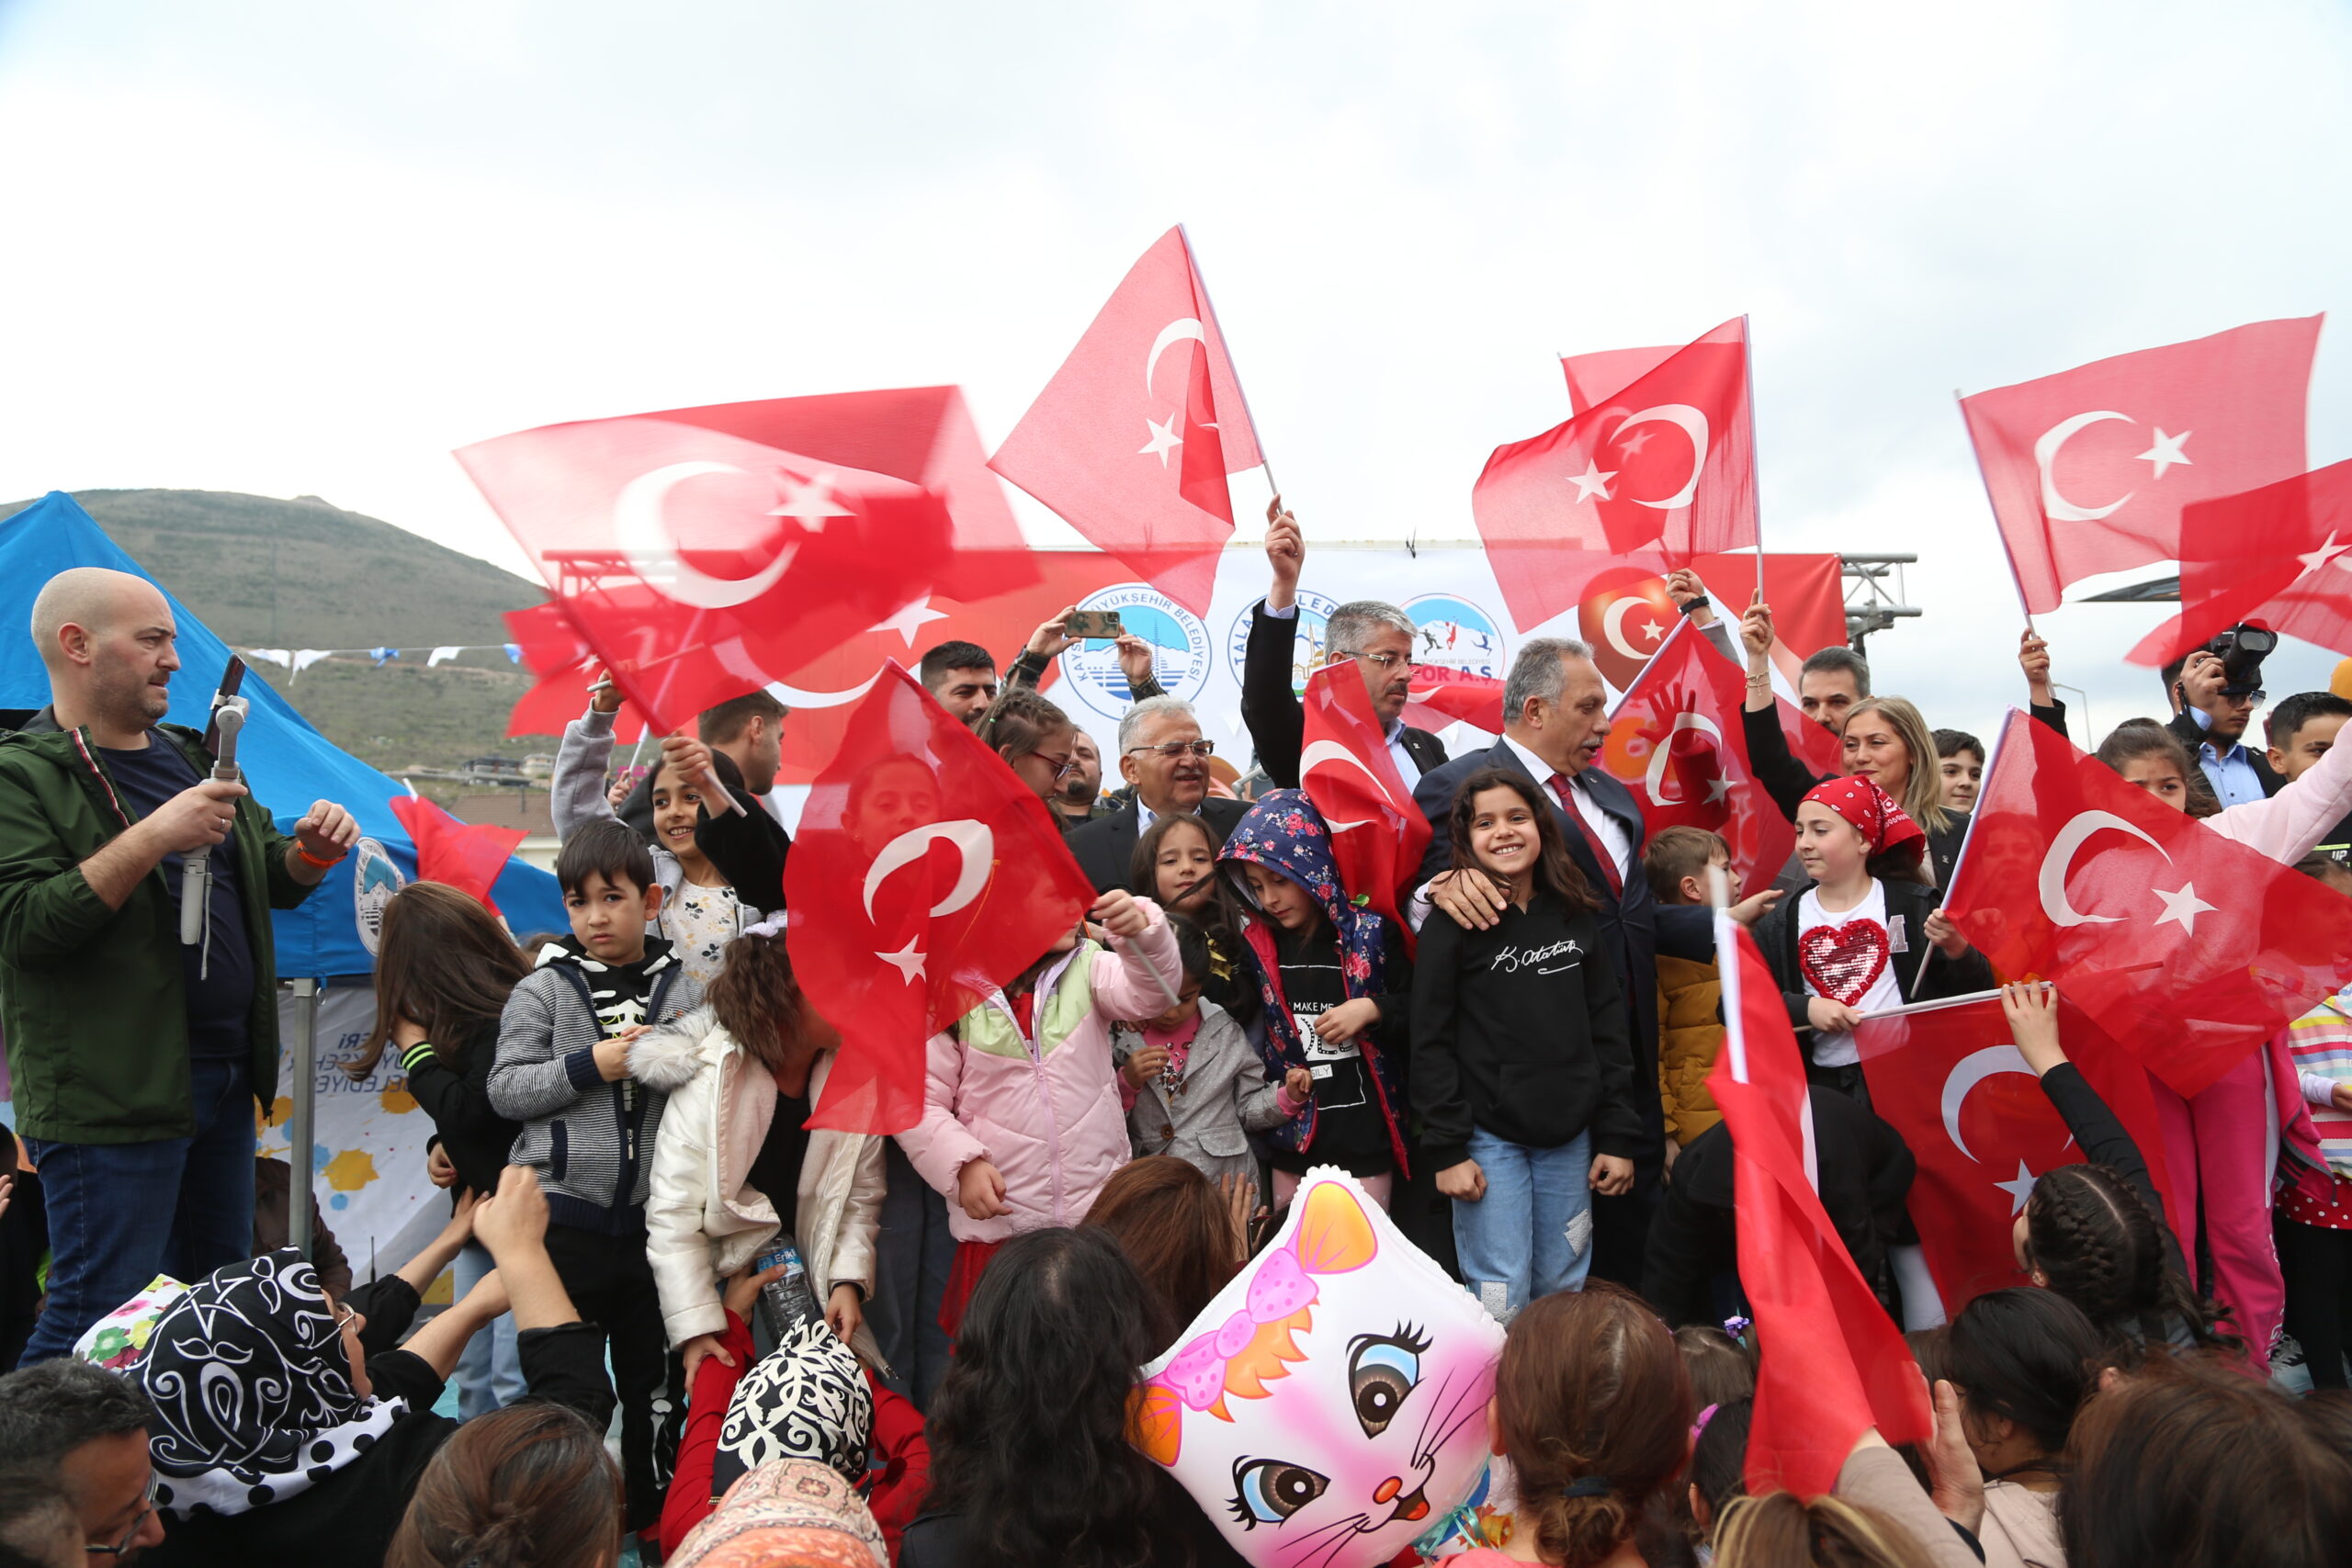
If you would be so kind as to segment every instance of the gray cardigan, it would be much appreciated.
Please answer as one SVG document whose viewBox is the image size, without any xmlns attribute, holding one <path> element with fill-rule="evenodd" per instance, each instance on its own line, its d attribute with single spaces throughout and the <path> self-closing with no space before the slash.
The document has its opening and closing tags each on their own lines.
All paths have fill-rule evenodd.
<svg viewBox="0 0 2352 1568">
<path fill-rule="evenodd" d="M 1286 1119 L 1277 1102 L 1281 1084 L 1267 1077 L 1262 1063 L 1234 1020 L 1214 1002 L 1202 1000 L 1200 1027 L 1188 1051 L 1181 1091 L 1173 1096 L 1157 1077 L 1137 1093 L 1128 1117 L 1131 1142 L 1136 1156 L 1173 1155 L 1194 1165 L 1214 1182 L 1227 1173 L 1255 1179 L 1257 1163 L 1245 1133 L 1270 1129 Z M 1121 1066 L 1144 1042 L 1139 1028 L 1119 1023 L 1113 1034 L 1114 1060 Z"/>
<path fill-rule="evenodd" d="M 635 1230 L 648 1192 L 651 1153 L 666 1096 L 628 1079 L 606 1083 L 596 1068 L 593 1052 L 605 1034 L 591 1000 L 589 976 L 575 955 L 552 944 L 540 953 L 539 967 L 515 986 L 502 1015 L 495 1060 L 487 1083 L 488 1099 L 498 1113 L 523 1125 L 510 1159 L 536 1169 L 548 1199 L 550 1223 L 616 1235 Z M 699 987 L 673 962 L 654 976 L 645 1011 L 648 1024 L 659 1025 L 681 1017 L 700 1000 Z"/>
</svg>

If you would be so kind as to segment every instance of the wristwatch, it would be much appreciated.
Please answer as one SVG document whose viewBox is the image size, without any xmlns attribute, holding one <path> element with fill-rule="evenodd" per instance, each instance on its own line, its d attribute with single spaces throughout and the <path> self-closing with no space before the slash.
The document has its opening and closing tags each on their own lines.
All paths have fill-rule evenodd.
<svg viewBox="0 0 2352 1568">
<path fill-rule="evenodd" d="M 1711 597 L 1705 594 L 1701 594 L 1679 606 L 1679 613 L 1688 618 L 1701 609 L 1713 607 Z"/>
</svg>

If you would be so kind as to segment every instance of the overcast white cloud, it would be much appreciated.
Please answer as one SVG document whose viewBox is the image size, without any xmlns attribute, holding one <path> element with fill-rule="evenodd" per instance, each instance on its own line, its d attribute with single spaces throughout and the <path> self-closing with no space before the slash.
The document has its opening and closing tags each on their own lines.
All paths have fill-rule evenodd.
<svg viewBox="0 0 2352 1568">
<path fill-rule="evenodd" d="M 521 570 L 521 558 L 446 454 L 465 441 L 565 418 L 859 387 L 961 381 L 989 439 L 1007 431 L 1129 262 L 1172 220 L 1189 224 L 1274 464 L 1315 538 L 1471 537 L 1467 493 L 1488 449 L 1563 417 L 1555 352 L 1683 340 L 1742 310 L 1754 316 L 1765 532 L 1772 547 L 1917 551 L 1908 594 L 1928 615 L 1874 640 L 1881 687 L 1916 695 L 1934 721 L 1988 728 L 2009 694 L 2018 613 L 1951 394 L 2351 299 L 2352 13 L 2322 0 L 2118 6 L 802 5 L 420 0 L 380 6 L 0 2 L 0 493 L 147 484 L 318 494 Z M 2093 604 L 2047 618 L 2064 679 L 2088 687 L 2099 725 L 2154 707 L 2154 680 L 2116 661 L 2157 613 Z M 2312 463 L 2352 456 L 2352 355 L 2330 333 L 2312 389 Z M 2304 649 L 2273 662 L 2272 691 L 2324 682 L 2334 656 Z M 1023 502 L 1035 537 L 1068 535 Z"/>
</svg>

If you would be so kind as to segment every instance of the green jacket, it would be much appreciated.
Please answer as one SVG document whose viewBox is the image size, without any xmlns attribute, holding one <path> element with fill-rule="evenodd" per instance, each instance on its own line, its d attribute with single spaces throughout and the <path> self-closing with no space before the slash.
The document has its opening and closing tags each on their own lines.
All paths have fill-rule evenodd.
<svg viewBox="0 0 2352 1568">
<path fill-rule="evenodd" d="M 82 731 L 62 732 L 45 709 L 22 730 L 0 733 L 0 1010 L 19 1134 L 56 1143 L 116 1144 L 191 1136 L 195 1130 L 177 908 L 160 867 L 146 875 L 119 909 L 109 909 L 85 881 L 79 865 L 135 820 Z M 250 795 L 237 802 L 234 848 L 257 979 L 250 1022 L 253 1090 L 266 1103 L 277 1093 L 278 1038 L 270 908 L 296 907 L 311 890 L 286 869 L 288 837 L 277 831 L 266 809 Z M 202 777 L 213 767 L 198 732 L 169 723 L 157 727 L 168 742 L 178 745 Z"/>
</svg>

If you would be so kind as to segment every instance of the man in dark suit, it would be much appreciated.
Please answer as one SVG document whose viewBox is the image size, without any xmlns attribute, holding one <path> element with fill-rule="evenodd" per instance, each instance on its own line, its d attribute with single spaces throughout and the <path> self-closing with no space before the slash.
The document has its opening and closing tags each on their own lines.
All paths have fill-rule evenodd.
<svg viewBox="0 0 2352 1568">
<path fill-rule="evenodd" d="M 1303 536 L 1293 514 L 1282 509 L 1279 495 L 1270 503 L 1266 549 L 1273 572 L 1269 594 L 1253 607 L 1242 681 L 1242 714 L 1261 767 L 1278 787 L 1299 788 L 1305 710 L 1293 684 L 1298 618 L 1295 592 L 1304 555 Z M 1391 756 L 1408 787 L 1424 773 L 1445 764 L 1446 751 L 1435 735 L 1401 723 L 1413 668 L 1414 623 L 1400 608 L 1384 602 L 1365 600 L 1342 604 L 1331 614 L 1326 628 L 1325 650 L 1327 658 L 1354 657 L 1366 676 L 1376 717 L 1387 735 Z"/>
<path fill-rule="evenodd" d="M 1116 888 L 1149 897 L 1152 888 L 1132 886 L 1128 874 L 1132 855 L 1142 834 L 1160 815 L 1198 814 L 1224 838 L 1250 809 L 1244 802 L 1207 797 L 1212 743 L 1202 738 L 1199 723 L 1188 703 L 1162 694 L 1133 705 L 1122 717 L 1117 737 L 1121 776 L 1134 788 L 1135 798 L 1117 810 L 1071 830 L 1065 842 L 1099 894 Z"/>
<path fill-rule="evenodd" d="M 1504 686 L 1505 736 L 1490 749 L 1456 759 L 1421 778 L 1414 797 L 1435 830 L 1420 872 L 1434 919 L 1455 918 L 1483 929 L 1499 915 L 1502 901 L 1484 877 L 1454 874 L 1448 823 L 1456 789 L 1472 774 L 1493 766 L 1532 778 L 1551 802 L 1566 846 L 1601 903 L 1597 920 L 1627 990 L 1644 1134 L 1634 1191 L 1621 1198 L 1596 1198 L 1593 1274 L 1638 1288 L 1663 1162 L 1663 1115 L 1657 1088 L 1655 900 L 1642 866 L 1643 818 L 1627 787 L 1594 765 L 1610 729 L 1605 688 L 1585 644 L 1564 638 L 1536 638 L 1521 647 Z"/>
</svg>

